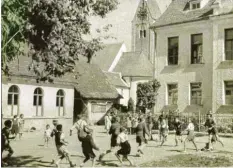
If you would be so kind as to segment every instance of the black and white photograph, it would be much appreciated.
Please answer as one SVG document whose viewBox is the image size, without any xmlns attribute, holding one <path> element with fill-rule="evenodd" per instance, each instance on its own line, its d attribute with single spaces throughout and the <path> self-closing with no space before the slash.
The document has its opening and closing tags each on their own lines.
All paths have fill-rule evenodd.
<svg viewBox="0 0 233 168">
<path fill-rule="evenodd" d="M 1 0 L 1 125 L 1 167 L 55 167 L 59 168 L 106 167 L 233 167 L 233 0 Z"/>
</svg>

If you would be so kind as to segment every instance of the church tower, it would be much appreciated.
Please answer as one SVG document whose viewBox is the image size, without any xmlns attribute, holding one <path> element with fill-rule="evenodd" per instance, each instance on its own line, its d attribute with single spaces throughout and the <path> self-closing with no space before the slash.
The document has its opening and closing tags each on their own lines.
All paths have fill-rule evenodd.
<svg viewBox="0 0 233 168">
<path fill-rule="evenodd" d="M 154 56 L 155 40 L 154 33 L 150 28 L 151 24 L 153 24 L 156 20 L 166 9 L 172 0 L 140 0 L 139 4 L 132 22 L 132 39 L 131 46 L 132 46 L 131 50 L 134 51 L 140 51 L 144 53 L 153 64 L 154 61 Z"/>
</svg>

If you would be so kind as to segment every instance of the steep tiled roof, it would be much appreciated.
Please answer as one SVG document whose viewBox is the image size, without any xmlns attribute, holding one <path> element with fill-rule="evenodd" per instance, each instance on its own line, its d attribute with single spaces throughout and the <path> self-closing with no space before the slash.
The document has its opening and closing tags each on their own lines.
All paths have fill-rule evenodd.
<svg viewBox="0 0 233 168">
<path fill-rule="evenodd" d="M 57 81 L 58 82 L 67 83 L 67 82 L 75 87 L 78 92 L 85 98 L 102 99 L 114 99 L 118 97 L 119 96 L 117 91 L 115 87 L 109 82 L 107 77 L 97 65 L 94 65 L 82 62 L 78 62 L 76 63 L 75 72 L 73 73 L 68 73 L 63 76 L 59 78 L 55 78 L 54 82 L 56 86 Z M 28 76 L 35 77 L 35 75 L 32 71 L 28 71 L 28 67 L 31 61 L 31 58 L 23 56 L 19 56 L 19 63 L 18 65 L 18 60 L 15 60 L 9 64 L 11 74 L 13 74 L 19 76 Z M 76 79 L 76 74 L 78 74 Z"/>
<path fill-rule="evenodd" d="M 104 72 L 108 78 L 111 84 L 116 86 L 117 87 L 124 87 L 128 88 L 129 87 L 123 80 L 120 73 L 114 72 Z"/>
<path fill-rule="evenodd" d="M 116 72 L 121 72 L 122 74 L 122 76 L 129 76 L 146 77 L 153 76 L 153 66 L 152 64 L 145 55 L 141 52 L 125 52 L 121 57 L 118 63 L 114 69 L 113 71 Z"/>
<path fill-rule="evenodd" d="M 27 76 L 36 76 L 34 72 L 33 71 L 29 71 L 29 67 L 32 62 L 32 59 L 30 57 L 24 56 L 18 56 L 20 57 L 16 58 L 8 64 L 8 66 L 10 70 L 10 74 L 16 75 Z"/>
<path fill-rule="evenodd" d="M 92 57 L 91 63 L 96 64 L 103 70 L 105 71 L 109 71 L 108 70 L 112 64 L 116 56 L 120 50 L 123 44 L 124 43 L 116 43 L 114 44 L 106 44 L 104 48 L 96 53 L 96 55 Z"/>
<path fill-rule="evenodd" d="M 187 6 L 188 6 L 190 0 L 174 0 L 169 6 L 168 8 L 161 16 L 152 26 L 153 27 L 160 27 L 168 25 L 177 24 L 187 22 L 194 21 L 202 19 L 209 18 L 207 17 L 213 13 L 213 10 L 211 6 L 215 1 L 216 0 L 209 0 L 209 1 L 203 8 L 194 10 L 187 10 Z"/>
</svg>

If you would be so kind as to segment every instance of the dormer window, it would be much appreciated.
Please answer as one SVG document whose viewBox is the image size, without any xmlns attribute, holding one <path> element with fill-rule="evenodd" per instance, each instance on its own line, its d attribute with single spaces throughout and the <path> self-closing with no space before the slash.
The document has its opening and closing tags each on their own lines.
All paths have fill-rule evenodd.
<svg viewBox="0 0 233 168">
<path fill-rule="evenodd" d="M 191 9 L 193 10 L 201 8 L 200 7 L 200 2 L 191 2 Z"/>
</svg>

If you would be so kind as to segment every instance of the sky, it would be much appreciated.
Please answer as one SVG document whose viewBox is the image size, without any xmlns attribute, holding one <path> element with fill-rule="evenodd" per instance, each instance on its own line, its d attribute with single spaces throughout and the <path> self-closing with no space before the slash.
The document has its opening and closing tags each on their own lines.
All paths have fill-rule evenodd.
<svg viewBox="0 0 233 168">
<path fill-rule="evenodd" d="M 108 14 L 107 13 L 107 17 L 103 19 L 99 17 L 91 17 L 90 19 L 91 25 L 92 23 L 91 29 L 92 37 L 94 37 L 98 36 L 98 33 L 96 33 L 96 29 L 100 29 L 109 24 L 113 25 L 112 26 L 109 30 L 107 34 L 106 32 L 105 35 L 109 35 L 117 38 L 115 39 L 110 39 L 103 41 L 106 43 L 110 43 L 123 42 L 126 44 L 127 50 L 128 51 L 132 50 L 131 49 L 131 35 L 132 37 L 131 30 L 131 23 L 133 19 L 138 5 L 140 0 L 119 0 L 119 4 L 117 9 Z"/>
</svg>

